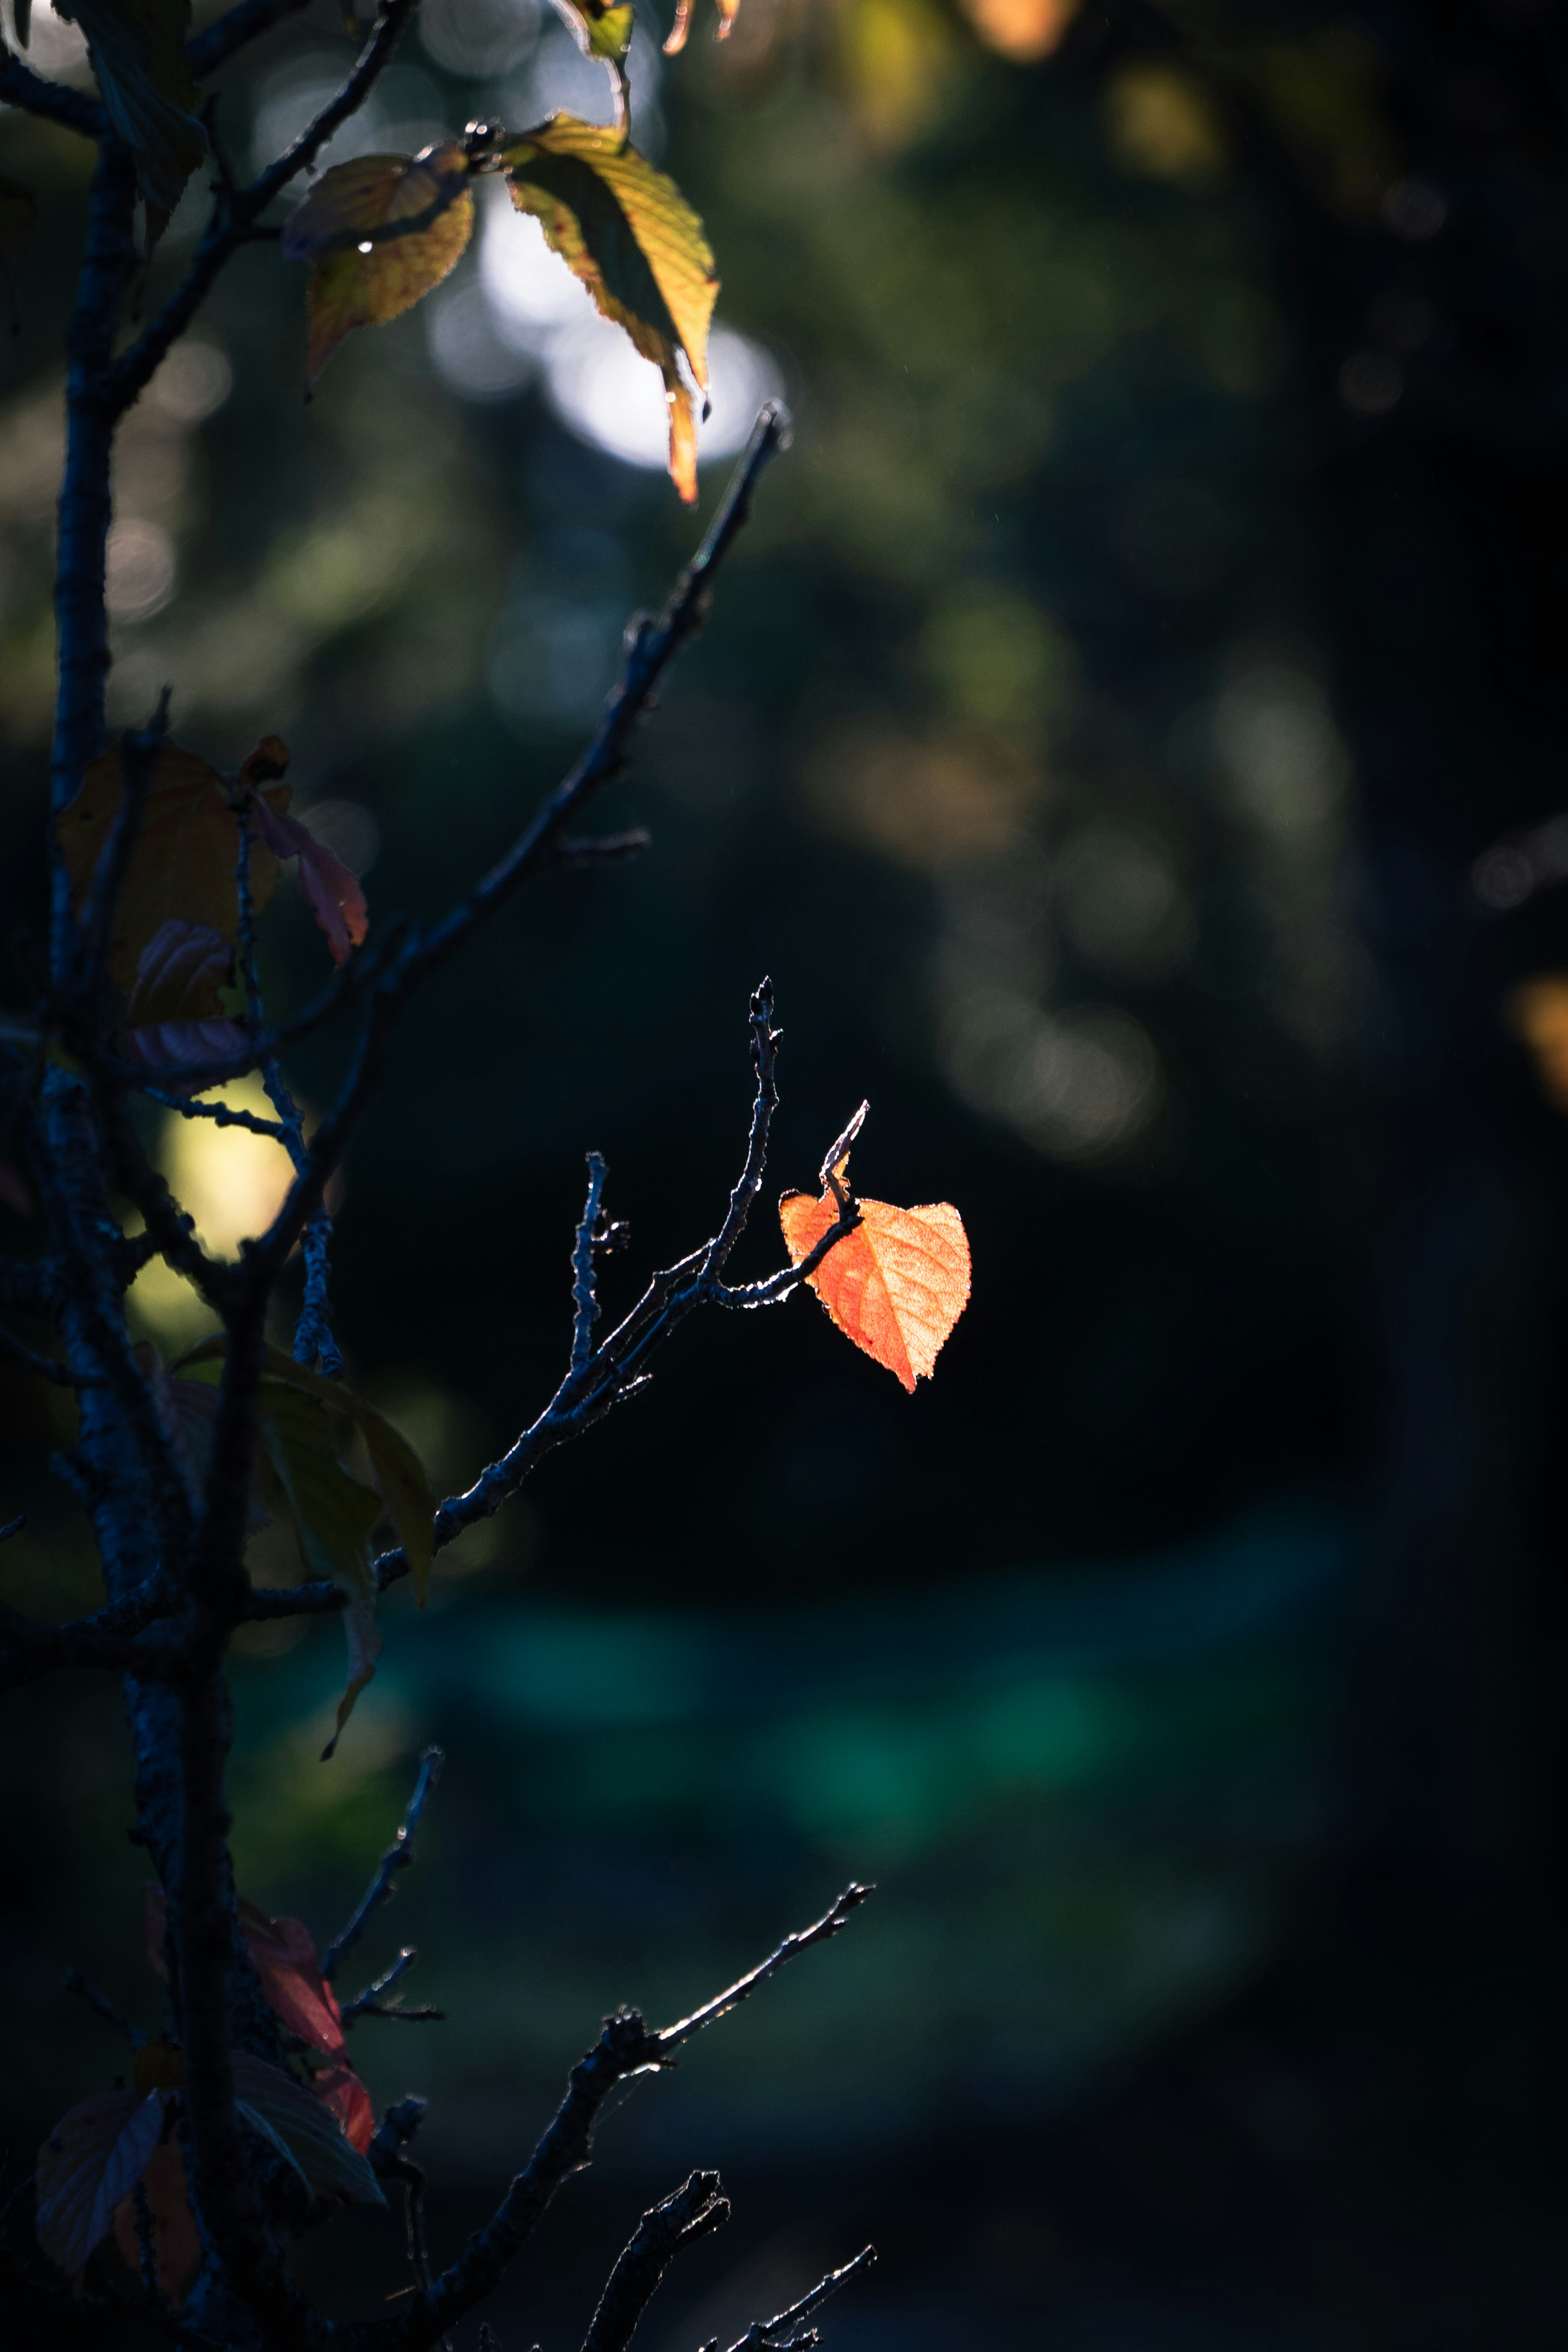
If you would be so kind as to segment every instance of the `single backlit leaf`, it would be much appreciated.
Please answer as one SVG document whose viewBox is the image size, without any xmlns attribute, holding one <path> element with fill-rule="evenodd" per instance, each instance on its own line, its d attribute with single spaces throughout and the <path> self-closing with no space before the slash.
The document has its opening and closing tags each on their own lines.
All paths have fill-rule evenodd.
<svg viewBox="0 0 1568 2352">
<path fill-rule="evenodd" d="M 695 423 L 690 392 L 680 370 L 683 357 L 699 389 L 707 392 L 707 338 L 719 285 L 702 223 L 674 184 L 610 130 L 558 111 L 548 122 L 505 147 L 501 155 L 516 208 L 539 218 L 547 241 L 589 289 L 600 312 L 623 326 L 638 352 L 661 371 L 670 418 L 670 473 L 683 499 L 696 499 Z"/>
<path fill-rule="evenodd" d="M 290 1916 L 272 1918 L 242 1897 L 237 1903 L 242 1932 L 269 2008 L 298 2039 L 324 2054 L 337 2057 L 346 2047 L 338 2002 L 330 1986 L 321 1979 L 313 1940 L 303 1922 Z"/>
<path fill-rule="evenodd" d="M 177 205 L 187 180 L 207 154 L 207 139 L 197 112 L 199 102 L 185 48 L 191 16 L 190 0 L 58 0 L 56 14 L 79 25 L 88 42 L 91 65 L 114 131 L 132 151 L 149 215 L 150 244 Z"/>
<path fill-rule="evenodd" d="M 807 1279 L 837 1325 L 858 1347 L 892 1371 L 911 1394 L 918 1377 L 928 1377 L 970 1296 L 970 1259 L 967 1240 L 958 1211 L 946 1202 L 905 1209 L 873 1200 L 859 1200 L 860 1224 L 835 1246 Z M 785 1194 L 780 1203 L 781 1223 L 793 1264 L 799 1265 L 838 1218 L 838 1203 L 829 1190 L 818 1201 L 800 1192 Z"/>
<path fill-rule="evenodd" d="M 37 2231 L 42 2251 L 68 2276 L 76 2277 L 110 2229 L 114 2208 L 131 2191 L 149 2162 L 162 2130 L 164 2100 L 159 2092 L 132 2089 L 100 2095 L 80 2103 L 62 2118 L 39 2150 L 37 2166 Z"/>
<path fill-rule="evenodd" d="M 445 278 L 459 260 L 471 233 L 474 213 L 467 152 L 458 143 L 428 147 L 415 158 L 370 154 L 325 172 L 283 228 L 284 257 L 311 263 L 307 296 L 308 380 L 312 383 L 351 330 L 383 324 L 402 314 Z"/>
<path fill-rule="evenodd" d="M 233 980 L 233 950 L 229 941 L 209 926 L 172 919 L 163 924 L 141 952 L 127 1009 L 124 1047 L 127 1059 L 163 1069 L 198 1066 L 240 1051 L 246 1040 L 242 1024 L 221 1012 L 221 990 Z"/>
<path fill-rule="evenodd" d="M 109 954 L 109 974 L 128 1000 L 134 995 L 142 954 L 169 921 L 207 929 L 232 944 L 237 934 L 237 822 L 223 776 L 199 755 L 171 740 L 163 745 L 117 905 Z M 80 789 L 57 817 L 58 835 L 79 913 L 121 803 L 123 782 L 121 753 L 112 750 L 88 766 Z M 258 913 L 272 894 L 279 870 L 277 859 L 263 843 L 252 842 L 250 884 L 254 908 Z M 270 810 L 287 811 L 290 788 L 275 782 L 263 794 Z"/>
<path fill-rule="evenodd" d="M 154 2149 L 142 2178 L 152 2224 L 158 2287 L 168 2302 L 178 2310 L 202 2260 L 202 2244 L 188 2198 L 183 2151 L 177 2133 L 171 2132 Z M 121 2257 L 139 2277 L 142 2267 L 134 2198 L 127 2195 L 113 2210 L 113 2232 Z"/>
<path fill-rule="evenodd" d="M 353 947 L 363 943 L 368 929 L 367 908 L 359 880 L 325 844 L 320 841 L 300 819 L 274 812 L 259 795 L 255 803 L 258 835 L 279 860 L 298 857 L 300 880 L 337 965 L 345 962 Z"/>
<path fill-rule="evenodd" d="M 0 174 L 0 276 L 5 278 L 8 290 L 13 332 L 20 332 L 18 278 L 21 261 L 37 218 L 37 202 L 30 190 L 5 176 Z"/>
<path fill-rule="evenodd" d="M 236 2096 L 283 2146 L 318 2195 L 341 2195 L 359 2202 L 384 2204 L 383 2193 L 365 2156 L 350 2142 L 331 2108 L 282 2070 L 247 2053 L 235 2052 L 232 2061 Z"/>
</svg>

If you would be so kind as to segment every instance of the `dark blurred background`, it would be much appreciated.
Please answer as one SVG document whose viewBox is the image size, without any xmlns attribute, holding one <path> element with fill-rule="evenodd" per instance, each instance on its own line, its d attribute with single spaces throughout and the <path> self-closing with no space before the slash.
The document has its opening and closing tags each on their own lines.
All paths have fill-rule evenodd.
<svg viewBox="0 0 1568 2352">
<path fill-rule="evenodd" d="M 808 1302 L 687 1328 L 646 1397 L 442 1558 L 428 1612 L 384 1608 L 388 1655 L 332 1766 L 315 1761 L 341 1677 L 340 1634 L 270 1629 L 237 1662 L 237 1852 L 243 1891 L 326 1939 L 394 1827 L 424 1744 L 449 1760 L 417 1866 L 364 1958 L 416 1942 L 418 1997 L 449 2020 L 353 2052 L 378 2098 L 429 2092 L 438 2253 L 470 2226 L 522 2154 L 604 2009 L 680 2013 L 861 1875 L 875 1903 L 816 1958 L 690 2053 L 604 2128 L 593 2173 L 570 2189 L 497 2315 L 501 2344 L 566 2352 L 635 2214 L 698 2162 L 722 2168 L 737 2218 L 695 2253 L 644 2324 L 650 2352 L 725 2340 L 874 2235 L 884 2262 L 831 2317 L 842 2352 L 1447 2352 L 1560 2347 L 1568 2334 L 1563 1114 L 1568 1111 L 1568 10 L 1546 0 L 746 0 L 732 38 L 661 68 L 650 10 L 633 58 L 636 131 L 707 219 L 721 261 L 715 414 L 704 443 L 703 514 L 760 396 L 782 390 L 795 450 L 769 478 L 709 625 L 605 816 L 649 825 L 652 852 L 632 868 L 543 882 L 399 1033 L 391 1087 L 353 1160 L 337 1247 L 339 1327 L 354 1380 L 464 1482 L 547 1396 L 570 1336 L 567 1255 L 589 1146 L 632 1236 L 610 1304 L 711 1229 L 740 1163 L 748 992 L 765 970 L 787 1034 L 772 1178 L 798 1184 L 867 1094 L 863 1190 L 900 1202 L 946 1198 L 973 1238 L 973 1300 L 933 1381 L 909 1400 Z M 292 745 L 298 803 L 363 874 L 374 913 L 437 910 L 504 842 L 573 755 L 613 669 L 626 612 L 658 599 L 698 528 L 660 473 L 654 373 L 596 323 L 532 225 L 482 206 L 480 234 L 453 278 L 392 329 L 353 339 L 302 401 L 301 274 L 262 247 L 240 257 L 123 437 L 111 548 L 117 720 L 137 719 L 166 678 L 186 741 L 232 766 L 262 731 Z M 16 2049 L 0 2094 L 18 2161 L 73 2098 L 105 2085 L 119 2053 L 57 1985 L 75 1963 L 152 2022 L 126 1757 L 113 1692 L 55 1682 L 13 1699 L 5 1735 L 0 1979 Z M 0 116 L 0 168 L 39 190 L 42 219 L 0 353 L 0 803 L 5 930 L 37 932 L 62 335 L 87 151 L 16 115 Z M 608 114 L 608 89 L 533 0 L 430 0 L 374 108 L 331 152 L 406 151 L 478 115 Z M 90 1595 L 83 1522 L 45 1468 L 65 1433 L 49 1397 L 1 1371 L 5 1510 L 28 1531 L 5 1548 L 6 1597 L 40 1614 Z M 271 154 L 340 77 L 352 52 L 324 0 L 221 78 L 218 131 L 238 164 Z M 265 1146 L 205 1128 L 159 1145 L 215 1245 L 255 1229 L 278 1182 Z M 395 2231 L 346 2217 L 303 2252 L 321 2294 L 357 2308 L 400 2283 Z M 298 897 L 281 891 L 267 937 L 279 1005 L 319 983 L 324 959 Z M 172 1277 L 138 1286 L 137 1313 L 168 1351 L 205 1327 Z M 81 74 L 75 35 L 37 5 L 33 48 L 47 70 Z M 195 194 L 153 268 L 153 300 L 199 227 Z M 748 1271 L 778 1262 L 766 1215 L 744 1249 Z M 331 1043 L 298 1073 L 323 1101 Z"/>
</svg>

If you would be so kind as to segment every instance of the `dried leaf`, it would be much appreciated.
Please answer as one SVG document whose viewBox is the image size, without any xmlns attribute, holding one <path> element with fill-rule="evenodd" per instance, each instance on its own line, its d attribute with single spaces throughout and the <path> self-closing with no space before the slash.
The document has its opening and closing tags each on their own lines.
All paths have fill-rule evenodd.
<svg viewBox="0 0 1568 2352">
<path fill-rule="evenodd" d="M 5 278 L 8 290 L 14 333 L 20 331 L 18 279 L 21 261 L 37 219 L 37 200 L 28 189 L 5 176 L 0 174 L 0 276 Z"/>
<path fill-rule="evenodd" d="M 927 1377 L 970 1296 L 970 1259 L 967 1240 L 958 1211 L 947 1202 L 906 1209 L 862 1198 L 860 1225 L 836 1244 L 808 1280 L 836 1324 L 856 1345 L 894 1373 L 911 1394 L 918 1377 Z M 818 1201 L 798 1192 L 784 1195 L 780 1203 L 781 1223 L 793 1263 L 798 1265 L 838 1218 L 838 1204 L 829 1190 Z"/>
<path fill-rule="evenodd" d="M 173 2132 L 155 2147 L 142 2178 L 151 2218 L 159 2291 L 178 2310 L 201 2263 L 203 2248 L 188 2196 L 183 2150 L 178 2136 Z M 133 2197 L 126 2196 L 113 2210 L 113 2233 L 121 2257 L 139 2277 L 142 2259 Z"/>
<path fill-rule="evenodd" d="M 207 154 L 207 137 L 196 112 L 199 102 L 185 48 L 191 16 L 191 0 L 58 0 L 57 14 L 79 26 L 88 41 L 91 65 L 113 128 L 133 153 L 149 215 L 150 242 L 177 205 L 186 181 Z"/>
<path fill-rule="evenodd" d="M 692 401 L 679 364 L 683 357 L 699 388 L 707 392 L 707 339 L 719 283 L 701 221 L 672 182 L 610 130 L 558 111 L 547 123 L 501 151 L 515 207 L 540 219 L 546 239 L 589 289 L 600 312 L 623 326 L 639 352 L 661 370 L 670 417 L 670 473 L 683 499 L 689 502 L 697 496 Z"/>
<path fill-rule="evenodd" d="M 306 2044 L 331 2057 L 343 2053 L 345 2042 L 337 1998 L 321 1975 L 313 1940 L 301 1920 L 289 1916 L 272 1918 L 241 1897 L 238 1906 L 242 1932 L 268 2005 L 289 2030 Z"/>
<path fill-rule="evenodd" d="M 314 2095 L 334 2115 L 348 2141 L 363 2154 L 367 2151 L 376 2128 L 374 2110 L 368 2090 L 345 2055 L 334 2064 L 315 2074 L 311 2086 Z"/>
<path fill-rule="evenodd" d="M 110 946 L 109 974 L 128 1000 L 134 993 L 142 953 L 169 921 L 212 930 L 232 944 L 238 933 L 237 823 L 224 780 L 207 761 L 177 743 L 166 740 L 160 753 L 140 829 L 121 887 Z M 79 792 L 56 820 L 76 909 L 80 910 L 120 804 L 122 788 L 121 755 L 113 750 L 89 765 Z M 264 844 L 253 843 L 250 863 L 251 902 L 258 913 L 268 900 L 278 877 L 278 862 Z M 286 811 L 290 795 L 288 784 L 273 784 L 264 793 L 269 810 Z"/>
<path fill-rule="evenodd" d="M 110 2229 L 114 2208 L 128 2194 L 147 2166 L 163 2128 L 163 2099 L 160 2092 L 131 2090 L 99 2095 L 79 2104 L 64 2116 L 39 2150 L 37 2168 L 37 2233 L 43 2251 L 68 2276 L 76 2277 Z"/>
<path fill-rule="evenodd" d="M 346 961 L 352 947 L 363 943 L 369 923 L 366 904 L 359 880 L 325 844 L 321 843 L 300 818 L 272 811 L 262 798 L 255 803 L 258 836 L 279 860 L 298 856 L 300 880 L 320 926 L 325 935 L 335 963 Z"/>
<path fill-rule="evenodd" d="M 341 2195 L 359 2202 L 385 2203 L 380 2188 L 364 2155 L 349 2141 L 331 2108 L 280 2069 L 247 2053 L 236 2052 L 232 2060 L 236 2095 L 276 2135 L 318 2195 Z"/>
<path fill-rule="evenodd" d="M 286 257 L 311 262 L 307 293 L 308 379 L 311 383 L 349 331 L 357 327 L 386 323 L 408 309 L 450 273 L 468 242 L 474 214 L 467 152 L 460 144 L 431 146 L 414 158 L 380 155 L 360 157 L 325 172 L 284 227 L 281 247 Z"/>
</svg>

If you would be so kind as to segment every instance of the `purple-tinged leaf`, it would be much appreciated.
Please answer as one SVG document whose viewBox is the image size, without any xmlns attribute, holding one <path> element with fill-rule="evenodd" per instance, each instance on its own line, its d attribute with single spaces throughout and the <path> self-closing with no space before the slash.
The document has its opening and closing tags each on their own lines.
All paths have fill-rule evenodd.
<svg viewBox="0 0 1568 2352">
<path fill-rule="evenodd" d="M 134 2089 L 99 2095 L 79 2104 L 64 2116 L 39 2150 L 37 2169 L 38 2241 L 46 2255 L 71 2278 L 79 2274 L 96 2247 L 109 2232 L 115 2206 L 129 2194 L 147 2166 L 161 2137 L 164 2095 L 155 2089 L 143 2095 Z"/>
</svg>

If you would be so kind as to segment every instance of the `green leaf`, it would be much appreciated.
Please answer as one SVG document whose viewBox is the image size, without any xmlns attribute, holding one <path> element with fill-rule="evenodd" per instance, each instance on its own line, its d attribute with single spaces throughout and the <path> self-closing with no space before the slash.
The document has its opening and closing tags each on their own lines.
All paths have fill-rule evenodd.
<svg viewBox="0 0 1568 2352">
<path fill-rule="evenodd" d="M 359 326 L 384 324 L 407 310 L 447 275 L 466 249 L 475 217 L 468 154 L 460 143 L 429 147 L 414 158 L 377 155 L 360 157 L 325 172 L 282 230 L 284 257 L 312 265 L 307 290 L 308 379 L 312 383 L 348 333 Z"/>
<path fill-rule="evenodd" d="M 9 293 L 13 332 L 20 331 L 18 278 L 21 261 L 37 218 L 37 201 L 29 189 L 0 174 L 0 275 L 5 277 Z"/>
<path fill-rule="evenodd" d="M 324 1402 L 289 1382 L 264 1376 L 260 1383 L 259 1416 L 262 1443 L 282 1484 L 294 1518 L 305 1563 L 313 1575 L 329 1579 L 349 1594 L 368 1594 L 372 1584 L 370 1537 L 384 1507 L 380 1494 L 353 1476 L 342 1464 L 340 1431 Z"/>
<path fill-rule="evenodd" d="M 388 1516 L 406 1557 L 419 1603 L 424 1606 L 434 1554 L 435 1498 L 426 1473 L 412 1445 L 383 1415 L 342 1384 L 296 1363 L 283 1349 L 268 1345 L 265 1353 L 265 1382 L 287 1384 L 317 1402 L 331 1414 L 346 1417 L 363 1437 Z M 220 1361 L 226 1347 L 223 1335 L 216 1335 L 187 1351 L 172 1369 L 181 1373 Z"/>
<path fill-rule="evenodd" d="M 601 312 L 624 327 L 640 353 L 661 369 L 670 416 L 670 474 L 685 500 L 696 499 L 695 426 L 691 395 L 679 367 L 683 356 L 699 388 L 707 391 L 707 339 L 719 283 L 701 221 L 675 184 L 610 130 L 559 112 L 546 123 L 500 152 L 516 208 L 539 218 L 547 241 L 587 287 Z"/>
<path fill-rule="evenodd" d="M 58 0 L 57 14 L 79 24 L 88 41 L 91 65 L 113 128 L 133 152 L 149 215 L 149 245 L 178 203 L 187 180 L 207 154 L 206 133 L 197 115 L 198 97 L 184 48 L 192 17 L 190 0 Z"/>
<path fill-rule="evenodd" d="M 299 2167 L 311 2188 L 322 2195 L 339 2194 L 359 2202 L 384 2204 L 384 2195 L 367 2159 L 348 2141 L 332 2113 L 288 2073 L 249 2053 L 236 2052 L 231 2059 L 237 2100 L 267 2138 L 272 2138 Z"/>
</svg>

